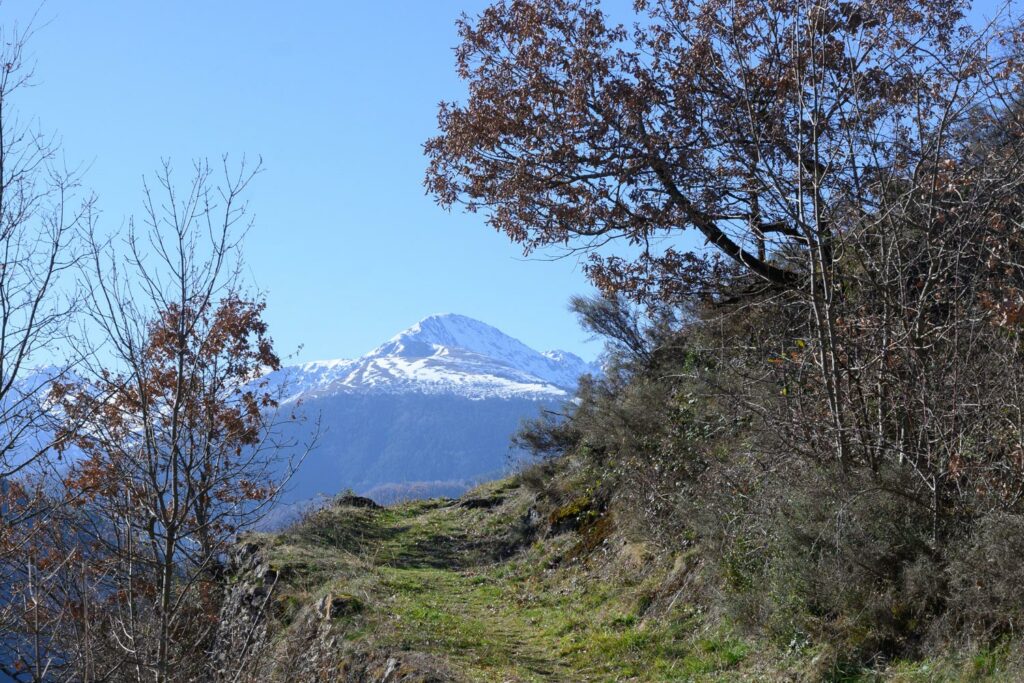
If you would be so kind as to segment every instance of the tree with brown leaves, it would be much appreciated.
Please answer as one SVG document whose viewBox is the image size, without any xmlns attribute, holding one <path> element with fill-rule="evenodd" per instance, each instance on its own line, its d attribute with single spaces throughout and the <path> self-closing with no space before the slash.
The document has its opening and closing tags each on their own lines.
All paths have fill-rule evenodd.
<svg viewBox="0 0 1024 683">
<path fill-rule="evenodd" d="M 914 482 L 911 495 L 931 513 L 936 544 L 948 519 L 973 515 L 963 492 L 1006 487 L 1012 503 L 1024 478 L 1014 464 L 1024 433 L 1016 426 L 999 426 L 1000 448 L 971 447 L 1000 415 L 1021 413 L 1019 376 L 1004 373 L 979 389 L 981 349 L 1006 354 L 1002 367 L 1017 367 L 1016 352 L 993 328 L 1018 319 L 1016 245 L 1019 241 L 1021 56 L 1022 20 L 1007 9 L 988 24 L 967 21 L 968 2 L 897 0 L 858 3 L 829 0 L 637 0 L 634 26 L 614 25 L 595 0 L 499 0 L 474 19 L 461 20 L 457 65 L 470 90 L 465 103 L 441 103 L 438 135 L 426 142 L 428 189 L 444 207 L 462 203 L 529 251 L 549 247 L 589 252 L 588 273 L 600 288 L 642 301 L 699 299 L 748 307 L 774 296 L 768 336 L 732 340 L 743 353 L 722 359 L 723 367 L 744 368 L 736 398 L 788 437 L 788 447 L 844 474 L 861 466 L 876 475 L 891 466 Z M 697 249 L 683 239 L 688 230 L 702 237 L 711 249 Z M 976 132 L 987 130 L 995 144 L 979 147 Z"/>
<path fill-rule="evenodd" d="M 97 346 L 93 370 L 83 382 L 57 385 L 53 391 L 68 415 L 87 415 L 71 425 L 66 439 L 84 452 L 64 480 L 75 506 L 80 561 L 94 606 L 91 617 L 82 616 L 79 634 L 89 632 L 90 651 L 81 653 L 82 637 L 70 640 L 84 678 L 103 678 L 116 670 L 121 679 L 164 681 L 200 677 L 210 664 L 203 655 L 212 644 L 219 608 L 221 563 L 236 534 L 260 519 L 287 480 L 292 465 L 277 461 L 276 395 L 262 377 L 281 366 L 262 318 L 264 304 L 240 293 L 235 256 L 239 237 L 237 227 L 247 214 L 239 197 L 256 173 L 243 165 L 233 176 L 225 162 L 223 184 L 215 187 L 208 164 L 199 163 L 185 194 L 178 194 L 168 164 L 158 176 L 162 198 L 147 188 L 145 230 L 131 225 L 122 252 L 91 234 L 94 287 L 89 310 L 103 343 Z"/>
<path fill-rule="evenodd" d="M 948 127 L 970 107 L 994 95 L 989 78 L 1000 68 L 1014 69 L 987 50 L 991 38 L 971 30 L 962 19 L 965 2 L 886 0 L 864 4 L 815 0 L 751 0 L 637 1 L 634 27 L 612 24 L 596 0 L 503 0 L 458 24 L 462 41 L 456 52 L 459 75 L 470 84 L 466 103 L 442 102 L 438 118 L 440 134 L 426 142 L 428 189 L 444 207 L 463 202 L 471 211 L 486 209 L 488 222 L 530 251 L 551 245 L 593 251 L 588 272 L 600 285 L 646 291 L 707 291 L 712 259 L 681 246 L 680 235 L 693 229 L 736 267 L 784 289 L 826 287 L 843 232 L 879 205 L 883 188 L 949 151 Z M 635 257 L 597 255 L 597 248 L 623 241 L 634 247 Z"/>
</svg>

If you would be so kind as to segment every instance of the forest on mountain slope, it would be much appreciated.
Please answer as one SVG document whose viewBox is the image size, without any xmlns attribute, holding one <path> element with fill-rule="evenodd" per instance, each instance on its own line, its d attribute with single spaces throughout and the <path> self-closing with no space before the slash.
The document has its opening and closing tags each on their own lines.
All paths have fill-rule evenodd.
<svg viewBox="0 0 1024 683">
<path fill-rule="evenodd" d="M 440 104 L 437 135 L 425 142 L 427 189 L 443 207 L 465 206 L 526 251 L 581 257 L 600 294 L 571 302 L 583 325 L 606 341 L 603 375 L 582 380 L 575 400 L 523 426 L 516 441 L 537 459 L 517 476 L 464 497 L 379 509 L 369 500 L 346 496 L 276 536 L 244 535 L 267 511 L 316 439 L 315 424 L 298 445 L 264 373 L 280 367 L 258 297 L 246 293 L 237 259 L 252 165 L 197 163 L 183 186 L 167 163 L 147 187 L 141 215 L 118 241 L 98 234 L 95 203 L 57 163 L 58 150 L 13 117 L 0 119 L 0 214 L 5 260 L 0 271 L 0 515 L 0 675 L 16 681 L 341 680 L 875 680 L 1019 679 L 1024 537 L 1024 107 L 1024 17 L 1010 4 L 982 22 L 966 3 L 937 0 L 748 0 L 636 1 L 634 25 L 614 25 L 596 0 L 497 0 L 478 15 L 461 19 L 456 68 L 469 87 L 466 101 Z M 0 112 L 28 84 L 23 35 L 11 33 L 0 44 Z M 70 359 L 40 383 L 18 384 L 36 351 L 58 347 Z"/>
</svg>

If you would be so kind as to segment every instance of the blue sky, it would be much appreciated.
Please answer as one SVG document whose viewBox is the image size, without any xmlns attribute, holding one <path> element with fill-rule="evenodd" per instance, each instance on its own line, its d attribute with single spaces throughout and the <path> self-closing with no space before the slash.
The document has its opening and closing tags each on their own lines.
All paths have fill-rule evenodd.
<svg viewBox="0 0 1024 683">
<path fill-rule="evenodd" d="M 68 165 L 89 164 L 84 182 L 98 193 L 103 227 L 114 230 L 141 206 L 141 178 L 169 156 L 185 181 L 193 157 L 262 156 L 265 167 L 248 196 L 257 221 L 244 246 L 250 278 L 268 296 L 267 318 L 281 354 L 303 347 L 298 360 L 357 356 L 428 314 L 452 311 L 479 318 L 539 349 L 563 348 L 591 358 L 599 351 L 565 308 L 569 295 L 591 291 L 575 260 L 524 260 L 518 247 L 483 224 L 483 217 L 443 212 L 424 194 L 422 142 L 435 131 L 437 102 L 465 93 L 454 72 L 455 21 L 461 11 L 478 12 L 486 2 L 305 2 L 299 3 L 179 0 L 172 2 L 49 0 L 0 0 L 0 18 L 6 25 L 38 11 L 40 28 L 28 47 L 36 61 L 36 86 L 16 103 L 23 114 L 37 117 L 44 129 L 59 132 Z"/>
<path fill-rule="evenodd" d="M 25 114 L 37 117 L 43 128 L 59 132 L 68 165 L 88 164 L 85 182 L 99 195 L 103 228 L 115 229 L 141 206 L 141 177 L 170 157 L 186 179 L 192 158 L 263 157 L 265 169 L 248 196 L 257 221 L 244 246 L 251 282 L 266 293 L 270 327 L 283 356 L 302 348 L 295 360 L 355 357 L 428 314 L 454 311 L 489 322 L 538 349 L 563 348 L 592 359 L 599 350 L 565 309 L 569 295 L 592 292 L 575 260 L 524 260 L 518 247 L 484 225 L 482 217 L 441 211 L 424 193 L 422 144 L 435 130 L 436 105 L 442 99 L 460 99 L 466 90 L 454 72 L 455 21 L 461 12 L 475 14 L 488 4 L 485 0 L 378 0 L 374 2 L 277 2 L 229 0 L 94 0 L 0 0 L 0 22 L 24 21 L 38 10 L 39 29 L 29 46 L 36 60 L 36 86 L 17 103 Z M 629 0 L 612 0 L 605 5 L 620 12 Z M 988 0 L 977 4 L 982 14 L 996 5 Z"/>
</svg>

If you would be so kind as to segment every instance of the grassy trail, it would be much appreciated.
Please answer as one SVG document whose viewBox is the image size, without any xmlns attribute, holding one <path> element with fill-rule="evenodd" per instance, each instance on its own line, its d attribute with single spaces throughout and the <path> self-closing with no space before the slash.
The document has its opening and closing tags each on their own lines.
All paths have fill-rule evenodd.
<svg viewBox="0 0 1024 683">
<path fill-rule="evenodd" d="M 575 557 L 579 538 L 575 533 L 525 544 L 516 535 L 530 503 L 520 491 L 500 483 L 478 490 L 473 499 L 422 501 L 381 509 L 335 506 L 316 514 L 290 532 L 265 539 L 278 570 L 289 579 L 290 601 L 308 606 L 326 594 L 352 596 L 362 608 L 340 625 L 348 642 L 395 651 L 426 653 L 444 661 L 457 675 L 471 681 L 643 681 L 737 680 L 736 669 L 747 653 L 743 642 L 700 632 L 698 616 L 645 620 L 644 613 L 666 575 L 637 561 L 631 571 L 602 572 Z"/>
</svg>

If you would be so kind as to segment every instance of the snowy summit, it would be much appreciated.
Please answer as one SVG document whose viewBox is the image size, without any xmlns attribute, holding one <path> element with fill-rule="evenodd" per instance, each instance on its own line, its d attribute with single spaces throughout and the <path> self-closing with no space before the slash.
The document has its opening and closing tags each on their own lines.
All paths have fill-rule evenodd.
<svg viewBox="0 0 1024 683">
<path fill-rule="evenodd" d="M 286 368 L 274 374 L 284 383 L 286 400 L 351 392 L 446 394 L 478 399 L 491 398 L 525 398 L 544 400 L 568 398 L 575 389 L 581 374 L 598 372 L 597 367 L 566 351 L 538 352 L 492 326 L 462 315 L 444 314 L 425 318 L 358 359 L 316 361 Z"/>
</svg>

